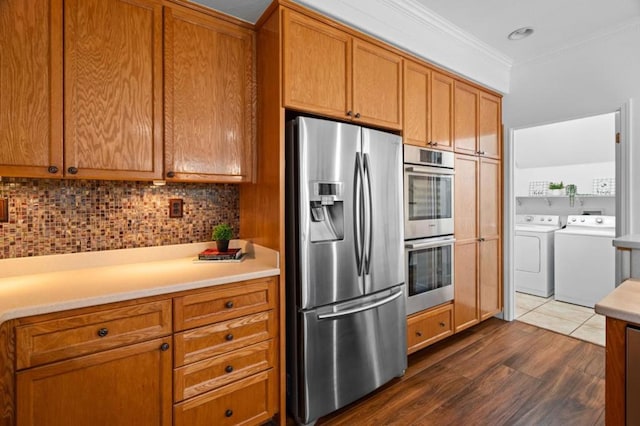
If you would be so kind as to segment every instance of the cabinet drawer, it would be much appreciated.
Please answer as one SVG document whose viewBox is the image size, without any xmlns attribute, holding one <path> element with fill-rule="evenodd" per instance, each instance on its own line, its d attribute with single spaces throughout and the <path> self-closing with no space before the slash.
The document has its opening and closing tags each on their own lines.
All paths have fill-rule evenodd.
<svg viewBox="0 0 640 426">
<path fill-rule="evenodd" d="M 174 358 L 176 367 L 184 365 L 244 347 L 274 337 L 277 333 L 277 319 L 273 310 L 226 321 L 175 334 L 174 341 Z"/>
<path fill-rule="evenodd" d="M 16 327 L 17 366 L 18 370 L 52 362 L 147 340 L 171 334 L 171 303 L 170 299 L 148 303 L 88 313 Z"/>
<path fill-rule="evenodd" d="M 238 381 L 231 384 L 181 403 L 174 405 L 174 426 L 188 426 L 205 423 L 219 426 L 259 424 L 267 420 L 275 414 L 276 408 L 275 401 L 277 381 L 272 369 Z"/>
<path fill-rule="evenodd" d="M 425 312 L 414 315 L 408 318 L 407 327 L 408 352 L 411 353 L 427 346 L 443 338 L 453 334 L 452 320 L 453 314 L 453 305 L 450 304 L 441 306 Z"/>
<path fill-rule="evenodd" d="M 204 360 L 176 369 L 174 373 L 174 401 L 178 402 L 199 395 L 203 393 L 273 367 L 275 346 L 274 339 L 266 341 L 245 347 L 214 358 Z"/>
<path fill-rule="evenodd" d="M 174 298 L 174 310 L 175 330 L 180 331 L 229 319 L 244 316 L 252 313 L 269 310 L 275 307 L 277 276 L 263 279 L 253 280 L 205 292 Z"/>
</svg>

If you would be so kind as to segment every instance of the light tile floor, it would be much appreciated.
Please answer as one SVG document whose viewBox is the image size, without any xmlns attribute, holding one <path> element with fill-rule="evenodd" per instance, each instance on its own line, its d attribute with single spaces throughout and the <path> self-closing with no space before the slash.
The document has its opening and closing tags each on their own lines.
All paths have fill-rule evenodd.
<svg viewBox="0 0 640 426">
<path fill-rule="evenodd" d="M 516 320 L 594 343 L 605 347 L 605 317 L 595 313 L 593 309 L 553 300 L 553 296 L 549 298 L 545 298 L 522 293 L 516 292 Z"/>
</svg>

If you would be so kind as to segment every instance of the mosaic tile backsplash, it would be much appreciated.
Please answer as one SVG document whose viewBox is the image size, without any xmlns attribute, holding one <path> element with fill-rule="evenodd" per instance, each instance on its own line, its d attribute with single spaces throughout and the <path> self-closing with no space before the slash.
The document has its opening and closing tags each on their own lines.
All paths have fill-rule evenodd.
<svg viewBox="0 0 640 426">
<path fill-rule="evenodd" d="M 4 177 L 0 183 L 0 198 L 8 198 L 9 222 L 0 223 L 0 259 L 142 247 L 209 241 L 213 227 L 220 222 L 230 223 L 236 237 L 239 232 L 239 190 L 237 185 L 222 184 L 169 183 L 165 186 L 154 186 L 149 182 L 128 182 L 112 181 L 25 179 Z M 170 198 L 181 198 L 184 202 L 182 218 L 169 218 L 169 202 Z"/>
</svg>

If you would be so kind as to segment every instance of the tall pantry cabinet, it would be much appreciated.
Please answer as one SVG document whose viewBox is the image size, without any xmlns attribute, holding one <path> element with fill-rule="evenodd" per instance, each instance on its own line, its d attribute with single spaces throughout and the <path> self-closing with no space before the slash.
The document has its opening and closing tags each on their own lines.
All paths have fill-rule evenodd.
<svg viewBox="0 0 640 426">
<path fill-rule="evenodd" d="M 502 273 L 502 212 L 501 121 L 500 97 L 479 90 L 472 86 L 456 81 L 454 95 L 455 100 L 454 149 L 456 153 L 455 164 L 456 175 L 454 220 L 456 241 L 455 248 L 455 332 L 461 331 L 500 312 L 503 306 Z"/>
</svg>

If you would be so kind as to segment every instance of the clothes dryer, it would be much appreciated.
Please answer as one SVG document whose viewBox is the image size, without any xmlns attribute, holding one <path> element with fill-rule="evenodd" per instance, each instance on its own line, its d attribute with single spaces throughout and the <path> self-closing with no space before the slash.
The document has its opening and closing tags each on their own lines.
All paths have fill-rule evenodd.
<svg viewBox="0 0 640 426">
<path fill-rule="evenodd" d="M 515 254 L 515 285 L 516 291 L 526 293 L 545 298 L 554 294 L 554 232 L 561 228 L 560 216 L 551 215 L 516 215 L 514 248 Z"/>
<path fill-rule="evenodd" d="M 615 249 L 612 244 L 615 234 L 615 216 L 606 216 L 577 215 L 568 217 L 566 228 L 555 232 L 555 299 L 592 308 L 598 302 L 615 288 Z"/>
</svg>

